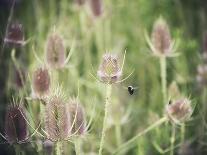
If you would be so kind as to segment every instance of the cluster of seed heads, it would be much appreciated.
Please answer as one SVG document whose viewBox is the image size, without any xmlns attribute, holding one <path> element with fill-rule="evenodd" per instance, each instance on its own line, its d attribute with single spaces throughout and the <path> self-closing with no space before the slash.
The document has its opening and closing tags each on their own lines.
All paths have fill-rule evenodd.
<svg viewBox="0 0 207 155">
<path fill-rule="evenodd" d="M 17 105 L 11 105 L 13 106 L 9 106 L 6 112 L 5 121 L 5 135 L 6 139 L 10 144 L 23 142 L 24 141 L 27 139 L 27 123 L 25 119 L 25 113 L 24 108 Z"/>
<path fill-rule="evenodd" d="M 184 122 L 188 120 L 189 120 L 189 119 L 192 114 L 193 110 L 192 111 L 191 101 L 189 99 L 185 98 L 180 98 L 182 99 L 178 99 L 169 103 L 166 107 L 166 115 L 168 116 L 169 120 L 170 120 L 174 123 L 179 124 Z"/>
<path fill-rule="evenodd" d="M 122 74 L 122 72 L 119 62 L 118 56 L 110 53 L 107 53 L 103 55 L 102 62 L 100 65 L 99 69 L 97 73 L 98 76 L 102 82 L 109 84 L 116 83 L 120 78 Z"/>
</svg>

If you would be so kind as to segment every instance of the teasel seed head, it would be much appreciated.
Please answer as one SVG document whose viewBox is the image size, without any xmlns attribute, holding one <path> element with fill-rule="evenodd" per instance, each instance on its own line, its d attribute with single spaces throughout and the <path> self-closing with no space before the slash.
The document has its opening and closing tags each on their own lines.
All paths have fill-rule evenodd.
<svg viewBox="0 0 207 155">
<path fill-rule="evenodd" d="M 90 0 L 90 4 L 91 10 L 95 18 L 96 17 L 100 17 L 102 15 L 103 11 L 103 1 L 101 0 Z"/>
<path fill-rule="evenodd" d="M 41 67 L 39 68 L 37 68 L 33 73 L 32 85 L 35 96 L 36 97 L 42 99 L 40 98 L 45 98 L 48 94 L 49 93 L 50 85 L 51 82 L 49 73 L 48 69 Z"/>
<path fill-rule="evenodd" d="M 203 64 L 205 65 L 199 65 L 197 69 L 197 74 L 196 78 L 199 85 L 201 87 L 205 86 L 207 83 L 207 65 Z"/>
<path fill-rule="evenodd" d="M 11 47 L 9 46 L 14 47 L 20 47 L 24 45 L 25 43 L 24 36 L 24 32 L 22 24 L 20 24 L 20 23 L 16 21 L 17 22 L 10 23 L 7 29 L 7 31 L 4 39 L 4 43 L 8 46 Z"/>
<path fill-rule="evenodd" d="M 189 99 L 185 98 L 180 98 L 182 99 L 178 99 L 174 101 L 173 101 L 166 106 L 166 114 L 171 121 L 176 124 L 180 124 L 186 121 L 191 117 L 193 110 L 192 111 L 191 101 Z"/>
<path fill-rule="evenodd" d="M 100 78 L 102 82 L 109 84 L 116 83 L 120 78 L 122 74 L 121 68 L 119 62 L 118 56 L 116 55 L 114 55 L 110 53 L 107 53 L 103 55 L 102 62 L 100 65 L 99 69 L 97 73 L 98 77 Z"/>
<path fill-rule="evenodd" d="M 56 141 L 63 140 L 67 139 L 70 135 L 70 130 L 71 126 L 70 119 L 70 115 L 65 103 L 64 98 L 56 94 L 55 94 L 48 98 L 48 99 L 45 110 L 45 130 L 48 136 L 48 140 L 49 139 L 52 141 Z"/>
<path fill-rule="evenodd" d="M 24 108 L 16 105 L 11 105 L 13 106 L 9 106 L 6 112 L 5 121 L 5 136 L 8 142 L 9 143 L 11 144 L 21 142 L 19 141 L 23 141 L 27 139 L 27 123 L 25 119 L 26 115 L 25 114 Z"/>
<path fill-rule="evenodd" d="M 151 39 L 153 46 L 155 50 L 153 51 L 155 55 L 160 56 L 170 56 L 172 53 L 172 42 L 169 28 L 166 22 L 163 18 L 160 17 L 158 20 L 156 20 L 153 26 L 153 30 L 151 35 Z"/>
<path fill-rule="evenodd" d="M 73 126 L 72 127 L 72 134 L 83 135 L 85 132 L 86 128 L 86 124 L 85 113 L 84 109 L 80 103 L 77 99 L 70 99 L 69 104 L 69 110 L 71 118 L 71 122 Z"/>
<path fill-rule="evenodd" d="M 54 34 L 49 35 L 47 42 L 46 49 L 46 61 L 48 65 L 51 69 L 60 69 L 64 67 L 66 59 L 65 51 L 66 51 L 63 41 L 63 39 L 56 33 L 52 33 Z"/>
</svg>

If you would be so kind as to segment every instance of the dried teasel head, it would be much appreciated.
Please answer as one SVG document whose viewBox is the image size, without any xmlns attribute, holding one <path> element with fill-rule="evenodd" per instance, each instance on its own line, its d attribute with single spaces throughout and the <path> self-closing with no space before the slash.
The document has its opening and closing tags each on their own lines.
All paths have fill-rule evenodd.
<svg viewBox="0 0 207 155">
<path fill-rule="evenodd" d="M 50 86 L 50 77 L 48 69 L 44 68 L 40 68 L 42 67 L 38 68 L 33 72 L 33 74 L 32 85 L 35 96 L 35 97 L 39 98 L 43 98 L 47 96 L 49 92 Z"/>
<path fill-rule="evenodd" d="M 63 41 L 63 40 L 57 33 L 53 33 L 50 35 L 49 36 L 47 40 L 46 49 L 46 61 L 48 65 L 51 69 L 60 69 L 64 67 L 66 59 L 65 51 L 66 51 Z"/>
<path fill-rule="evenodd" d="M 169 28 L 166 22 L 163 18 L 160 17 L 158 20 L 156 20 L 153 26 L 153 30 L 151 36 L 152 45 L 154 50 L 151 51 L 153 51 L 155 55 L 160 56 L 169 56 L 171 55 L 173 50 L 172 49 L 172 42 Z"/>
<path fill-rule="evenodd" d="M 75 0 L 75 3 L 79 5 L 80 6 L 86 3 L 84 2 L 87 0 Z"/>
<path fill-rule="evenodd" d="M 171 122 L 173 123 L 178 124 L 182 123 L 186 121 L 191 117 L 193 110 L 192 111 L 191 101 L 189 99 L 185 98 L 182 98 L 171 102 L 167 105 L 165 111 L 166 109 L 166 115 L 168 116 L 169 120 L 173 121 Z"/>
<path fill-rule="evenodd" d="M 13 106 L 9 106 L 6 112 L 5 121 L 5 136 L 7 140 L 10 144 L 21 142 L 26 140 L 27 138 L 27 123 L 25 119 L 26 115 L 25 114 L 24 108 L 17 105 L 11 105 Z"/>
<path fill-rule="evenodd" d="M 206 85 L 207 83 L 207 65 L 199 65 L 197 69 L 197 74 L 196 78 L 198 83 L 199 83 L 199 86 L 202 87 Z"/>
<path fill-rule="evenodd" d="M 100 17 L 102 15 L 103 11 L 103 1 L 101 0 L 90 0 L 90 7 L 92 12 L 95 18 L 96 17 Z"/>
<path fill-rule="evenodd" d="M 76 99 L 70 99 L 69 104 L 69 110 L 71 118 L 71 122 L 73 126 L 72 127 L 72 134 L 83 135 L 85 132 L 86 128 L 86 124 L 85 113 L 83 108 L 79 101 Z"/>
<path fill-rule="evenodd" d="M 5 35 L 4 42 L 5 44 L 10 47 L 10 46 L 13 47 L 20 47 L 24 45 L 25 43 L 24 36 L 24 32 L 22 24 L 20 24 L 20 23 L 16 21 L 17 22 L 14 22 L 8 25 L 6 36 Z"/>
<path fill-rule="evenodd" d="M 122 74 L 122 72 L 119 62 L 118 56 L 110 53 L 107 53 L 103 55 L 102 62 L 100 65 L 99 69 L 97 73 L 98 77 L 100 78 L 102 82 L 109 84 L 116 83 L 120 78 Z"/>
<path fill-rule="evenodd" d="M 48 100 L 46 104 L 45 113 L 45 130 L 47 134 L 48 137 L 46 137 L 52 141 L 56 141 L 63 140 L 67 139 L 70 135 L 71 124 L 70 121 L 70 115 L 67 108 L 63 97 L 59 95 L 55 94 L 48 98 Z"/>
</svg>

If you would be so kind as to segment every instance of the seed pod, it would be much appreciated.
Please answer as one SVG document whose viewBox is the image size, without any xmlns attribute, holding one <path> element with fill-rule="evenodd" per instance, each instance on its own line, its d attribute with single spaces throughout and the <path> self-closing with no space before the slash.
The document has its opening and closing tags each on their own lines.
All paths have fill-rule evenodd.
<svg viewBox="0 0 207 155">
<path fill-rule="evenodd" d="M 26 116 L 24 111 L 23 107 L 14 106 L 10 106 L 7 110 L 5 118 L 5 136 L 8 142 L 11 144 L 26 140 L 27 136 L 27 124 L 25 119 L 23 118 Z"/>
<path fill-rule="evenodd" d="M 46 97 L 44 96 L 48 95 L 50 86 L 50 76 L 48 70 L 45 68 L 39 68 L 35 70 L 33 74 L 33 90 L 35 94 L 36 97 L 41 98 Z"/>
<path fill-rule="evenodd" d="M 176 100 L 172 102 L 166 106 L 166 113 L 169 119 L 174 123 L 179 124 L 188 120 L 192 114 L 193 111 L 191 105 L 191 101 L 186 98 L 183 98 Z"/>
<path fill-rule="evenodd" d="M 60 69 L 64 67 L 66 58 L 65 53 L 65 49 L 62 38 L 57 34 L 55 33 L 53 34 L 51 34 L 48 38 L 46 48 L 46 61 L 49 67 L 53 69 Z"/>
<path fill-rule="evenodd" d="M 110 84 L 114 83 L 118 81 L 122 74 L 122 72 L 118 61 L 119 61 L 117 56 L 115 55 L 113 55 L 109 53 L 108 53 L 103 56 L 102 63 L 100 65 L 99 69 L 97 73 L 98 77 L 100 78 L 102 82 L 109 84 Z"/>
<path fill-rule="evenodd" d="M 197 74 L 196 78 L 198 83 L 200 84 L 198 85 L 202 87 L 205 86 L 207 83 L 207 65 L 199 65 L 197 69 Z"/>
<path fill-rule="evenodd" d="M 71 123 L 70 122 L 70 115 L 66 106 L 63 99 L 59 96 L 58 95 L 54 95 L 48 100 L 46 104 L 45 117 L 45 129 L 49 139 L 52 141 L 54 141 L 63 140 L 68 138 L 70 134 Z"/>
<path fill-rule="evenodd" d="M 72 132 L 72 134 L 76 133 L 78 135 L 83 135 L 85 131 L 86 126 L 85 113 L 83 108 L 77 99 L 71 99 L 69 103 L 69 110 L 71 118 L 71 123 L 73 123 Z"/>
<path fill-rule="evenodd" d="M 101 16 L 103 11 L 103 4 L 102 0 L 90 0 L 90 4 L 91 10 L 94 16 L 97 17 Z"/>
<path fill-rule="evenodd" d="M 14 47 L 19 47 L 23 46 L 25 42 L 24 39 L 24 33 L 22 24 L 18 23 L 20 22 L 15 22 L 10 24 L 8 25 L 10 26 L 8 26 L 6 35 L 4 39 L 4 43 L 8 46 L 11 47 L 9 46 Z"/>
<path fill-rule="evenodd" d="M 159 18 L 154 24 L 152 33 L 151 37 L 152 43 L 155 49 L 154 54 L 160 56 L 160 55 L 163 56 L 169 56 L 171 53 L 172 52 L 171 47 L 171 37 L 170 33 L 169 28 L 165 20 L 161 18 Z"/>
</svg>

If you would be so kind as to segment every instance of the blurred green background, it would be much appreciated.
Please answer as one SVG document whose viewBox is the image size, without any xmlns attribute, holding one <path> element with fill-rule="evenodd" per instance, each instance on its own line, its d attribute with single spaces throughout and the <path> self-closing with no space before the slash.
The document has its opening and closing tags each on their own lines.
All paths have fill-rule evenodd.
<svg viewBox="0 0 207 155">
<path fill-rule="evenodd" d="M 125 78 L 134 68 L 134 73 L 127 80 L 120 84 L 113 86 L 112 103 L 108 121 L 108 126 L 104 154 L 111 154 L 117 147 L 114 129 L 116 122 L 120 120 L 122 135 L 121 133 L 123 143 L 163 116 L 164 107 L 162 101 L 161 83 L 160 74 L 159 60 L 151 55 L 151 51 L 147 45 L 144 35 L 146 31 L 150 34 L 155 20 L 161 16 L 166 20 L 169 25 L 172 37 L 176 42 L 178 46 L 177 51 L 180 55 L 177 57 L 167 59 L 167 79 L 168 87 L 175 80 L 182 94 L 190 97 L 196 106 L 191 120 L 186 123 L 185 134 L 185 142 L 180 142 L 180 127 L 177 128 L 175 155 L 184 149 L 195 155 L 203 154 L 207 154 L 207 146 L 205 116 L 202 115 L 201 110 L 206 111 L 205 107 L 206 101 L 206 88 L 200 89 L 196 80 L 197 70 L 197 66 L 204 63 L 202 59 L 203 45 L 203 41 L 207 28 L 207 0 L 103 0 L 103 15 L 100 17 L 92 17 L 88 1 L 83 6 L 79 6 L 72 0 L 18 0 L 15 5 L 12 20 L 17 20 L 23 24 L 25 35 L 25 39 L 30 41 L 23 47 L 16 50 L 16 58 L 20 66 L 25 69 L 30 77 L 35 68 L 41 65 L 33 54 L 33 47 L 40 59 L 44 60 L 45 46 L 48 34 L 55 28 L 58 33 L 63 37 L 68 53 L 75 42 L 74 52 L 68 64 L 68 68 L 60 71 L 59 83 L 63 85 L 64 91 L 67 96 L 76 96 L 79 88 L 79 98 L 85 108 L 87 116 L 87 121 L 91 118 L 93 106 L 95 106 L 95 115 L 89 132 L 83 141 L 83 146 L 84 154 L 96 154 L 98 150 L 102 126 L 104 107 L 105 86 L 97 81 L 90 75 L 92 73 L 95 77 L 102 55 L 107 51 L 114 52 L 123 57 L 126 48 L 126 59 L 123 73 Z M 4 133 L 4 118 L 6 106 L 11 102 L 11 98 L 21 98 L 31 93 L 31 82 L 28 77 L 26 84 L 26 91 L 15 88 L 14 75 L 15 70 L 14 64 L 11 59 L 11 49 L 6 47 L 1 51 L 0 64 L 0 125 L 1 133 Z M 171 129 L 169 123 L 161 126 L 138 139 L 135 146 L 131 147 L 126 154 L 131 155 L 148 155 L 169 154 L 169 152 L 162 152 L 158 147 L 164 150 L 169 148 L 170 142 Z M 0 0 L 0 22 L 1 46 L 3 46 L 3 41 L 5 34 L 12 3 L 8 0 Z M 23 144 L 21 147 L 25 154 L 44 154 L 42 146 L 42 138 L 34 137 L 31 143 Z M 42 117 L 39 112 L 39 102 L 29 102 L 32 111 L 28 110 L 28 114 L 35 125 L 35 121 Z M 0 154 L 4 155 L 9 154 L 15 154 L 12 146 L 8 144 L 0 144 Z M 133 95 L 129 95 L 126 88 L 129 84 L 138 88 Z M 73 148 L 73 144 L 65 143 L 68 154 L 75 154 Z M 2 139 L 2 143 L 6 141 Z"/>
</svg>

